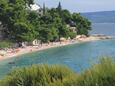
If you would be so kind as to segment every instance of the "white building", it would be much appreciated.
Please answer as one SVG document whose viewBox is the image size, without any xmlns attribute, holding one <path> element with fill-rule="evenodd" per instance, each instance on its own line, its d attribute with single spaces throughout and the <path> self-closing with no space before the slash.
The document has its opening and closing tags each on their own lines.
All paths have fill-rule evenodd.
<svg viewBox="0 0 115 86">
<path fill-rule="evenodd" d="M 41 9 L 40 5 L 35 4 L 31 4 L 33 5 L 30 5 L 30 10 L 35 11 L 39 11 Z"/>
<path fill-rule="evenodd" d="M 31 4 L 29 8 L 29 10 L 38 12 L 39 15 L 42 15 L 43 13 L 41 6 L 36 4 Z"/>
</svg>

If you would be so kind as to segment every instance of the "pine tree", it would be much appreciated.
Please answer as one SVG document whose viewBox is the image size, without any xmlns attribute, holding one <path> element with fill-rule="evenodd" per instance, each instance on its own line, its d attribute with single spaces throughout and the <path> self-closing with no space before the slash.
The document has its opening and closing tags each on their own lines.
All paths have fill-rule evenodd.
<svg viewBox="0 0 115 86">
<path fill-rule="evenodd" d="M 59 13 L 60 11 L 61 13 L 62 8 L 61 3 L 60 1 L 59 4 L 57 8 Z"/>
<path fill-rule="evenodd" d="M 43 3 L 43 15 L 45 15 L 46 11 L 45 3 Z"/>
</svg>

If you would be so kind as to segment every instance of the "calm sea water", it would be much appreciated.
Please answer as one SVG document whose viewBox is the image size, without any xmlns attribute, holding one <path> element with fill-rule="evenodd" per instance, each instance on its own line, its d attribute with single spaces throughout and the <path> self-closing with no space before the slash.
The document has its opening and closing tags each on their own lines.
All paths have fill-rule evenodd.
<svg viewBox="0 0 115 86">
<path fill-rule="evenodd" d="M 34 64 L 39 64 L 43 63 L 52 64 L 61 64 L 66 65 L 73 69 L 74 71 L 78 72 L 85 69 L 89 67 L 98 60 L 99 56 L 108 55 L 109 57 L 109 55 L 113 56 L 114 59 L 115 55 L 115 40 L 104 40 L 100 41 L 97 41 L 87 42 L 71 45 L 55 48 L 45 50 L 28 54 L 27 54 L 20 56 L 16 57 L 18 58 L 13 58 L 6 60 L 0 62 L 0 78 L 1 78 L 8 73 L 13 69 L 20 67 L 26 66 Z M 114 29 L 110 27 L 108 28 L 110 33 L 112 32 L 113 36 L 115 33 L 115 29 Z M 99 30 L 102 29 L 100 30 L 104 33 L 102 30 L 104 28 L 106 28 L 106 31 L 104 32 L 108 31 L 104 23 L 104 27 L 101 26 Z M 9 62 L 13 62 L 16 64 L 9 64 Z M 95 29 L 93 33 L 97 31 Z M 95 28 L 97 27 L 94 24 Z M 99 29 L 100 24 L 99 26 L 97 26 Z"/>
<path fill-rule="evenodd" d="M 92 31 L 89 33 L 94 34 L 101 34 L 110 35 L 114 35 L 115 37 L 115 23 L 96 23 L 92 24 Z"/>
</svg>

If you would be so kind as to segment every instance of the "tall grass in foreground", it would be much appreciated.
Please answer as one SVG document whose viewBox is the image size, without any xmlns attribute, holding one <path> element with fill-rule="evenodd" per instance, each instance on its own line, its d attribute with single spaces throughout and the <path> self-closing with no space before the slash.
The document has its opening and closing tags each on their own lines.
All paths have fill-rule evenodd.
<svg viewBox="0 0 115 86">
<path fill-rule="evenodd" d="M 98 64 L 95 64 L 91 66 L 92 67 L 86 70 L 81 72 L 82 73 L 77 74 L 71 71 L 71 70 L 64 66 L 58 65 L 35 65 L 28 67 L 27 67 L 20 69 L 14 71 L 8 75 L 2 80 L 0 82 L 0 86 L 115 86 L 115 62 L 113 61 L 109 58 L 102 58 Z"/>
<path fill-rule="evenodd" d="M 61 86 L 65 84 L 67 83 L 65 82 L 71 82 L 67 85 L 70 86 L 74 83 L 71 81 L 74 81 L 74 77 L 76 77 L 76 74 L 66 67 L 58 65 L 32 65 L 34 66 L 27 67 L 20 69 L 16 70 L 11 73 L 4 79 L 0 82 L 0 86 Z"/>
<path fill-rule="evenodd" d="M 79 78 L 77 80 L 77 85 L 74 86 L 115 86 L 115 64 L 114 60 L 113 63 L 111 58 L 102 58 L 98 64 L 96 64 L 92 65 L 92 67 L 84 71 L 80 74 L 79 73 Z"/>
</svg>

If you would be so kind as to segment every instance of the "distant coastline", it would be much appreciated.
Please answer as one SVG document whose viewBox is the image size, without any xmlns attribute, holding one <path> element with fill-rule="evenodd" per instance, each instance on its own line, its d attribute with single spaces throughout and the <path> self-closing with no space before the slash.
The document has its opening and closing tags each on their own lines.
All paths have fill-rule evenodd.
<svg viewBox="0 0 115 86">
<path fill-rule="evenodd" d="M 2 57 L 0 54 L 0 61 L 11 58 L 25 54 L 38 51 L 47 49 L 51 48 L 64 46 L 67 45 L 79 43 L 84 42 L 93 41 L 100 40 L 111 39 L 115 39 L 115 36 L 108 36 L 101 34 L 95 34 L 88 37 L 85 37 L 81 35 L 77 36 L 76 38 L 72 40 L 68 40 L 61 42 L 57 42 L 45 43 L 41 45 L 35 46 L 28 46 L 24 48 L 20 48 L 7 51 L 6 52 Z M 0 52 L 4 52 L 6 51 L 1 51 L 0 49 Z"/>
</svg>

